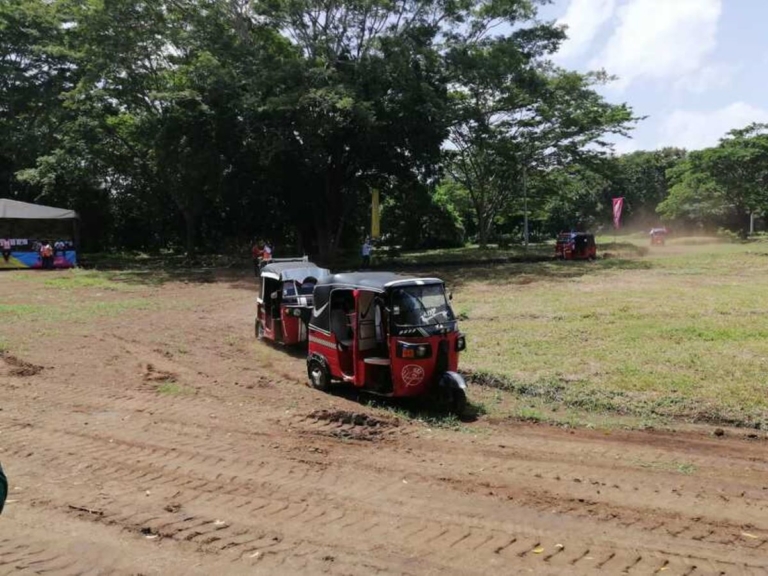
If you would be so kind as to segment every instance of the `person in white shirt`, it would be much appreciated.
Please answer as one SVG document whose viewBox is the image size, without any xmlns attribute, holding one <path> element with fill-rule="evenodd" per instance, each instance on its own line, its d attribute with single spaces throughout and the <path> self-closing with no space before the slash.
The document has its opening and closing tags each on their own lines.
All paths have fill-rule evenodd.
<svg viewBox="0 0 768 576">
<path fill-rule="evenodd" d="M 11 244 L 9 238 L 2 238 L 0 241 L 0 251 L 2 252 L 2 256 L 5 262 L 8 263 L 11 255 Z"/>
<path fill-rule="evenodd" d="M 362 246 L 362 268 L 370 268 L 370 259 L 372 250 L 372 246 L 369 238 L 366 238 Z"/>
</svg>

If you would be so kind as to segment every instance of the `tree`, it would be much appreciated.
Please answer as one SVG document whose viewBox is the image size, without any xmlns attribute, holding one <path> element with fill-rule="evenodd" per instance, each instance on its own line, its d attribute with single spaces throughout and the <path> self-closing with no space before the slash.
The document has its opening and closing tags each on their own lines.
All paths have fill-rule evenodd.
<svg viewBox="0 0 768 576">
<path fill-rule="evenodd" d="M 60 25 L 66 16 L 64 8 L 57 3 L 28 0 L 6 0 L 0 4 L 0 195 L 34 201 L 34 192 L 13 177 L 16 171 L 33 166 L 38 156 L 46 151 L 55 139 L 64 112 L 59 99 L 61 92 L 71 87 L 79 75 L 70 65 L 70 53 L 68 47 L 69 31 Z"/>
<path fill-rule="evenodd" d="M 686 157 L 687 151 L 676 148 L 665 148 L 653 151 L 639 151 L 624 155 L 610 160 L 611 167 L 605 173 L 611 184 L 604 199 L 606 208 L 610 206 L 610 198 L 620 196 L 625 198 L 624 210 L 625 220 L 646 228 L 656 226 L 658 219 L 656 208 L 669 194 L 670 183 L 667 173 Z"/>
<path fill-rule="evenodd" d="M 454 179 L 468 190 L 476 213 L 480 246 L 486 245 L 497 217 L 523 196 L 526 175 L 550 170 L 590 156 L 599 156 L 611 147 L 603 139 L 606 134 L 626 134 L 635 119 L 627 106 L 608 104 L 593 88 L 609 78 L 602 72 L 580 74 L 555 68 L 545 59 L 557 50 L 564 37 L 563 31 L 545 23 L 533 27 L 520 29 L 510 35 L 476 41 L 469 36 L 451 54 L 453 84 L 452 99 L 457 111 L 450 130 L 449 169 Z"/>
<path fill-rule="evenodd" d="M 690 153 L 686 161 L 669 173 L 673 186 L 667 199 L 659 205 L 658 211 L 667 218 L 701 222 L 717 222 L 737 231 L 744 237 L 749 233 L 751 213 L 768 208 L 768 125 L 753 124 L 743 129 L 733 130 L 715 147 Z"/>
<path fill-rule="evenodd" d="M 380 0 L 325 2 L 317 0 L 265 0 L 252 3 L 253 18 L 288 36 L 303 58 L 299 82 L 278 99 L 269 100 L 268 105 L 285 126 L 283 157 L 301 177 L 301 185 L 286 190 L 291 205 L 308 208 L 297 217 L 300 228 L 311 232 L 322 257 L 326 259 L 336 253 L 350 224 L 363 218 L 372 186 L 389 195 L 399 188 L 411 188 L 416 181 L 431 176 L 438 162 L 440 146 L 445 137 L 445 83 L 435 41 L 443 25 L 455 20 L 467 8 L 451 8 L 433 0 Z"/>
</svg>

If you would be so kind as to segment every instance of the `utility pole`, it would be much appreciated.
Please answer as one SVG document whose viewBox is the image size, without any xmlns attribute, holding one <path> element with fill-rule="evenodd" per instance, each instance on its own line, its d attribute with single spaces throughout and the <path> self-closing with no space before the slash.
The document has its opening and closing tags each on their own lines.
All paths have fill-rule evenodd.
<svg viewBox="0 0 768 576">
<path fill-rule="evenodd" d="M 524 163 L 522 170 L 522 184 L 524 199 L 524 242 L 525 250 L 528 251 L 529 239 L 529 228 L 528 213 L 527 194 L 526 171 L 526 167 Z"/>
</svg>

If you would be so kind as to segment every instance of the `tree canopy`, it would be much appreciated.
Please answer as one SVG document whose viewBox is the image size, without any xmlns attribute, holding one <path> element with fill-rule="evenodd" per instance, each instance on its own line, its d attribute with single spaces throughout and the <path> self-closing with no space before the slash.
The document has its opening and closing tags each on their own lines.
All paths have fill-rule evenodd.
<svg viewBox="0 0 768 576">
<path fill-rule="evenodd" d="M 581 74 L 556 68 L 549 60 L 566 36 L 561 28 L 536 18 L 541 0 L 127 0 L 7 0 L 0 7 L 0 187 L 8 197 L 70 206 L 82 213 L 85 247 L 215 249 L 261 236 L 327 258 L 360 240 L 367 225 L 371 189 L 381 189 L 392 241 L 406 245 L 434 245 L 459 242 L 469 228 L 485 243 L 499 221 L 518 208 L 524 168 L 533 180 L 603 151 L 607 134 L 626 133 L 635 119 L 627 106 L 608 104 L 594 89 L 607 78 L 601 72 Z M 454 195 L 446 176 L 466 190 Z M 416 235 L 406 223 L 420 222 Z M 450 198 L 469 200 L 457 207 Z"/>
</svg>

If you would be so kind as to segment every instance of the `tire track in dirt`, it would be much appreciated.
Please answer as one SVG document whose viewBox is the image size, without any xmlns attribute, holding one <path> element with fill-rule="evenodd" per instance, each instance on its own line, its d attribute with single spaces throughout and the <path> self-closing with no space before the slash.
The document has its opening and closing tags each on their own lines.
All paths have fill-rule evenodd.
<svg viewBox="0 0 768 576">
<path fill-rule="evenodd" d="M 514 544 L 498 550 L 495 541 L 510 537 L 508 533 L 481 526 L 472 527 L 449 519 L 437 520 L 434 510 L 424 511 L 424 516 L 434 515 L 430 522 L 421 516 L 407 518 L 415 530 L 409 541 L 398 541 L 390 528 L 397 518 L 405 517 L 400 512 L 391 519 L 381 519 L 388 514 L 376 508 L 366 510 L 358 506 L 385 490 L 383 483 L 363 486 L 348 482 L 345 491 L 360 498 L 353 512 L 342 497 L 328 505 L 329 495 L 323 493 L 320 504 L 305 501 L 312 495 L 311 486 L 324 486 L 319 474 L 308 469 L 300 470 L 277 459 L 268 462 L 267 473 L 255 475 L 246 484 L 224 474 L 231 468 L 224 459 L 211 457 L 214 451 L 184 453 L 177 449 L 173 458 L 166 448 L 109 442 L 84 434 L 69 433 L 64 430 L 45 430 L 45 437 L 56 437 L 58 447 L 94 462 L 84 468 L 94 481 L 140 482 L 156 472 L 155 485 L 170 485 L 181 490 L 178 496 L 184 508 L 193 507 L 200 501 L 217 509 L 247 509 L 249 519 L 257 513 L 261 520 L 292 534 L 307 532 L 300 542 L 308 542 L 319 549 L 329 545 L 327 541 L 311 541 L 319 525 L 329 528 L 343 521 L 339 529 L 347 535 L 367 535 L 360 543 L 385 537 L 417 555 L 421 549 L 430 550 L 426 557 L 442 568 L 440 560 L 448 551 L 452 560 L 469 557 L 493 559 L 490 553 L 504 557 L 511 556 L 517 563 L 547 564 L 559 555 L 543 552 L 560 550 L 556 545 L 576 550 L 576 564 L 594 556 L 579 556 L 585 545 L 549 541 L 545 547 L 542 538 L 519 536 Z M 154 534 L 180 541 L 197 543 L 203 551 L 219 543 L 224 550 L 237 550 L 244 538 L 256 551 L 269 550 L 279 544 L 284 553 L 292 553 L 283 537 L 274 543 L 266 542 L 261 531 L 254 533 L 247 519 L 244 524 L 231 523 L 221 524 L 215 518 L 192 516 L 188 521 L 199 521 L 191 526 L 169 530 L 168 515 L 157 511 L 126 515 L 120 513 L 136 499 L 132 493 L 124 499 L 116 498 L 103 507 L 104 513 L 87 519 L 127 527 L 135 531 L 149 529 Z M 608 564 L 630 564 L 638 558 L 634 551 L 628 554 L 614 546 L 593 564 L 599 569 Z M 36 441 L 34 430 L 28 428 L 21 440 L 24 451 L 28 443 Z M 666 559 L 672 567 L 678 559 L 659 551 L 645 552 Z M 728 573 L 746 566 L 717 562 Z M 205 467 L 221 470 L 216 476 L 199 473 Z M 48 463 L 55 455 L 44 451 L 38 456 Z M 272 551 L 264 557 L 280 561 L 279 554 Z M 344 480 L 337 476 L 324 481 L 334 484 Z M 253 494 L 263 492 L 266 498 L 255 500 Z M 333 512 L 345 511 L 337 520 Z M 55 462 L 58 467 L 65 467 L 66 462 Z M 86 504 L 96 509 L 98 502 Z"/>
</svg>

